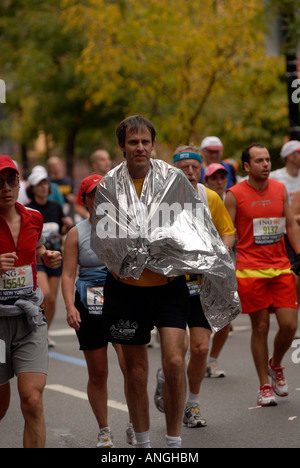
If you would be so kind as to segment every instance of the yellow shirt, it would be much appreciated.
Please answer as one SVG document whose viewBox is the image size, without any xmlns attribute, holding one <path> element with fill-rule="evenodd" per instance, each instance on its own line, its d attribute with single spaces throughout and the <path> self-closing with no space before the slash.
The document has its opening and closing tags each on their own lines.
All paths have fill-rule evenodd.
<svg viewBox="0 0 300 468">
<path fill-rule="evenodd" d="M 211 212 L 212 220 L 220 236 L 221 237 L 225 235 L 235 235 L 235 229 L 229 214 L 225 206 L 220 197 L 216 192 L 205 187 L 206 192 L 209 206 Z"/>
</svg>

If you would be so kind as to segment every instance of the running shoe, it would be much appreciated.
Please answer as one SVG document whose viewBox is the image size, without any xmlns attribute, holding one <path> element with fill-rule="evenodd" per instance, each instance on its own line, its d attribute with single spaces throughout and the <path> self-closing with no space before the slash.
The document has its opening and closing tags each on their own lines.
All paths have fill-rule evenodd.
<svg viewBox="0 0 300 468">
<path fill-rule="evenodd" d="M 193 404 L 187 404 L 184 410 L 184 412 L 183 423 L 187 425 L 189 428 L 204 427 L 207 425 L 206 420 L 202 417 L 200 412 L 199 403 L 197 402 Z"/>
<path fill-rule="evenodd" d="M 113 440 L 111 432 L 109 427 L 105 428 L 100 429 L 100 431 L 98 435 L 98 439 L 97 448 L 115 448 L 113 442 Z"/>
<path fill-rule="evenodd" d="M 137 442 L 136 439 L 135 434 L 132 423 L 128 423 L 127 425 L 126 432 L 126 442 L 131 445 L 134 446 L 136 446 Z"/>
<path fill-rule="evenodd" d="M 260 387 L 258 394 L 257 402 L 259 406 L 277 406 L 277 402 L 275 397 L 273 394 L 271 385 L 267 384 L 264 385 Z"/>
<path fill-rule="evenodd" d="M 157 382 L 157 384 L 154 396 L 154 402 L 156 407 L 160 412 L 164 413 L 164 400 L 163 402 L 164 386 L 165 380 L 160 377 L 160 372 L 161 374 L 162 369 L 158 369 L 156 376 Z"/>
<path fill-rule="evenodd" d="M 275 393 L 280 397 L 284 397 L 288 396 L 289 392 L 288 390 L 288 386 L 283 373 L 284 367 L 280 366 L 275 368 L 271 366 L 271 359 L 273 358 L 270 358 L 268 368 L 268 373 L 272 380 L 272 387 Z"/>
<path fill-rule="evenodd" d="M 206 375 L 207 377 L 212 378 L 225 378 L 226 376 L 225 372 L 223 370 L 219 370 L 217 364 L 217 362 L 210 362 L 207 366 Z"/>
</svg>

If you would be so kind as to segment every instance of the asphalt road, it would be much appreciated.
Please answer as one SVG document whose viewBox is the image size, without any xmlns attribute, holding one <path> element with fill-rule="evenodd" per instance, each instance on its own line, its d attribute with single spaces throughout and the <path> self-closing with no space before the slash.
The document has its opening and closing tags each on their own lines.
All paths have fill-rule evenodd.
<svg viewBox="0 0 300 468">
<path fill-rule="evenodd" d="M 239 316 L 234 323 L 234 331 L 227 341 L 220 358 L 220 365 L 226 372 L 226 379 L 205 379 L 201 391 L 201 411 L 208 424 L 206 428 L 192 429 L 182 426 L 182 434 L 183 444 L 182 449 L 221 448 L 295 448 L 300 446 L 300 364 L 294 363 L 291 356 L 300 358 L 300 353 L 292 347 L 286 356 L 284 364 L 290 390 L 290 396 L 280 400 L 277 408 L 258 408 L 256 400 L 258 382 L 250 350 L 250 330 L 248 316 Z M 57 313 L 52 328 L 52 333 L 57 346 L 50 350 L 49 371 L 44 397 L 46 423 L 47 427 L 47 448 L 94 448 L 97 440 L 97 425 L 86 396 L 87 371 L 82 353 L 78 349 L 78 344 L 75 332 L 68 328 L 65 319 L 65 308 L 60 294 L 58 301 Z M 126 443 L 125 434 L 128 415 L 123 389 L 123 381 L 114 350 L 110 345 L 109 350 L 109 422 L 113 432 L 116 448 L 130 448 Z M 22 448 L 23 419 L 20 410 L 15 378 L 12 382 L 11 404 L 7 414 L 0 424 L 0 448 Z M 157 369 L 160 365 L 160 348 L 149 348 L 149 391 L 151 422 L 151 443 L 153 448 L 165 448 L 165 416 L 157 411 L 153 402 Z M 270 350 L 276 330 L 276 321 L 272 319 L 270 338 Z M 298 344 L 300 350 L 300 340 Z"/>
</svg>

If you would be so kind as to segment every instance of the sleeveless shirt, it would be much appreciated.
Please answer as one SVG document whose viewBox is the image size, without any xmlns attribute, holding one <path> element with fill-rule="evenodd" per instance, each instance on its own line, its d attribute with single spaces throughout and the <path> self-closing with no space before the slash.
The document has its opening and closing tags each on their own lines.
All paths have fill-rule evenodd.
<svg viewBox="0 0 300 468">
<path fill-rule="evenodd" d="M 238 238 L 236 262 L 236 269 L 241 270 L 250 269 L 255 270 L 272 268 L 283 269 L 290 269 L 290 264 L 285 247 L 284 236 L 285 230 L 284 203 L 284 184 L 270 179 L 264 193 L 258 191 L 246 181 L 244 181 L 229 189 L 234 195 L 237 201 L 236 228 Z"/>
<path fill-rule="evenodd" d="M 102 270 L 105 269 L 105 264 L 99 259 L 95 253 L 91 248 L 90 244 L 91 230 L 91 225 L 89 219 L 85 219 L 76 225 L 78 233 L 78 254 L 79 274 L 80 276 L 80 272 L 87 269 L 98 269 Z"/>
</svg>

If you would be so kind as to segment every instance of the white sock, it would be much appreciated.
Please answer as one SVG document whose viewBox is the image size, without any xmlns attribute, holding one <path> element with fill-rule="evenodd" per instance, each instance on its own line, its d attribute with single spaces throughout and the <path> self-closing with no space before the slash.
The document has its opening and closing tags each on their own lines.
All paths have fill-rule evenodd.
<svg viewBox="0 0 300 468">
<path fill-rule="evenodd" d="M 163 369 L 160 369 L 159 373 L 158 371 L 158 376 L 160 380 L 165 381 L 165 377 Z"/>
<path fill-rule="evenodd" d="M 106 426 L 108 427 L 104 427 L 100 428 L 99 426 L 100 431 L 110 432 L 110 426 Z"/>
<path fill-rule="evenodd" d="M 151 448 L 149 436 L 149 431 L 146 431 L 142 433 L 137 433 L 135 432 L 137 443 L 136 447 L 139 448 Z"/>
<path fill-rule="evenodd" d="M 166 439 L 167 447 L 170 448 L 181 448 L 181 446 L 182 440 L 180 436 L 170 436 L 166 435 Z"/>
<path fill-rule="evenodd" d="M 199 401 L 199 394 L 194 394 L 190 392 L 189 393 L 187 401 L 187 404 L 191 403 L 195 403 Z"/>
<path fill-rule="evenodd" d="M 217 361 L 217 358 L 215 358 L 209 357 L 208 361 L 209 365 L 211 363 L 215 363 L 216 365 Z"/>
</svg>

